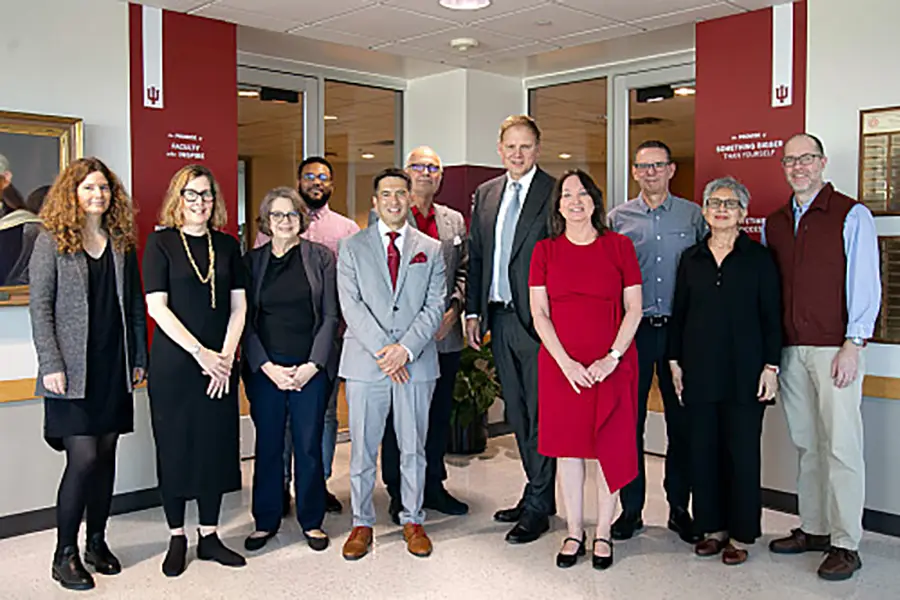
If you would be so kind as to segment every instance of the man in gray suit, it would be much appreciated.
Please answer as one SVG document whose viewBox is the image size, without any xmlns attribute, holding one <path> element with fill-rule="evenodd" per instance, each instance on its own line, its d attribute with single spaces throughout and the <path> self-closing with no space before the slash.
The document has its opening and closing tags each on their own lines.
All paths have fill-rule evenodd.
<svg viewBox="0 0 900 600">
<path fill-rule="evenodd" d="M 441 326 L 446 288 L 446 273 L 439 243 L 408 225 L 411 179 L 402 169 L 387 169 L 375 176 L 373 204 L 379 217 L 378 223 L 343 241 L 339 246 L 337 283 L 341 307 L 347 326 L 338 374 L 345 379 L 352 447 L 350 470 L 353 529 L 343 548 L 344 559 L 355 560 L 366 555 L 371 545 L 375 515 L 372 498 L 375 481 L 378 448 L 382 440 L 387 414 L 392 408 L 400 452 L 402 510 L 400 517 L 408 550 L 416 556 L 429 556 L 433 546 L 425 533 L 423 503 L 426 465 L 425 448 L 431 399 L 439 371 L 435 335 Z"/>
<path fill-rule="evenodd" d="M 443 170 L 440 157 L 431 147 L 423 146 L 411 151 L 407 157 L 405 170 L 412 180 L 410 212 L 407 221 L 410 226 L 439 241 L 446 268 L 447 290 L 442 322 L 436 336 L 440 373 L 432 398 L 427 439 L 425 449 L 427 462 L 424 501 L 424 507 L 449 515 L 462 515 L 468 512 L 468 505 L 453 497 L 444 487 L 443 482 L 447 477 L 444 459 L 449 437 L 454 385 L 460 364 L 461 352 L 465 344 L 461 315 L 465 306 L 468 259 L 467 229 L 463 215 L 450 207 L 434 203 L 434 198 L 440 188 Z M 391 499 L 389 510 L 392 521 L 399 525 L 399 517 L 402 507 L 400 488 L 400 455 L 391 412 L 387 419 L 381 454 L 382 477 Z M 378 215 L 373 209 L 369 216 L 369 226 L 378 222 Z"/>
</svg>

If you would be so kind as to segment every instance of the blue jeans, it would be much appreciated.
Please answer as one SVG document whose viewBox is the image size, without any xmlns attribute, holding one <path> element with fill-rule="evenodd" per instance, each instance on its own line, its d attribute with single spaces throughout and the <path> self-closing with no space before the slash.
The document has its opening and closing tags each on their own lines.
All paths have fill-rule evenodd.
<svg viewBox="0 0 900 600">
<path fill-rule="evenodd" d="M 324 479 L 326 482 L 331 476 L 334 456 L 336 448 L 338 424 L 337 413 L 337 401 L 339 382 L 336 377 L 334 380 L 329 379 L 327 392 L 328 402 L 324 417 L 324 427 L 322 441 L 322 455 Z M 288 489 L 291 483 L 293 447 L 290 427 L 286 427 L 285 431 L 284 460 L 284 489 Z"/>
</svg>

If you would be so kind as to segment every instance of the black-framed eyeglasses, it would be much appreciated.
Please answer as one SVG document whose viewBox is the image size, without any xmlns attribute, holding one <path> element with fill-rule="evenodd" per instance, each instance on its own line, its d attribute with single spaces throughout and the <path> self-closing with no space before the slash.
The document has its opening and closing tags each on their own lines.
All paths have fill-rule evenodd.
<svg viewBox="0 0 900 600">
<path fill-rule="evenodd" d="M 785 167 L 792 167 L 798 164 L 802 166 L 809 166 L 817 159 L 822 157 L 822 155 L 817 153 L 806 153 L 799 156 L 784 156 L 781 160 L 782 165 Z"/>
<path fill-rule="evenodd" d="M 187 188 L 181 190 L 181 195 L 187 203 L 194 203 L 202 200 L 203 203 L 211 203 L 215 200 L 215 195 L 213 191 L 208 189 L 208 190 L 199 191 Z"/>
<path fill-rule="evenodd" d="M 331 177 L 329 174 L 323 173 L 316 174 L 314 173 L 304 173 L 301 178 L 306 181 L 313 181 L 318 180 L 324 183 L 330 181 Z"/>
<path fill-rule="evenodd" d="M 741 204 L 739 200 L 735 199 L 724 199 L 715 197 L 711 197 L 706 202 L 706 204 L 709 208 L 716 209 L 723 207 L 727 209 L 732 210 L 741 208 Z"/>
<path fill-rule="evenodd" d="M 668 166 L 672 161 L 657 161 L 659 162 L 645 163 L 635 163 L 634 166 L 637 170 L 642 171 L 648 170 L 652 167 L 656 170 L 661 170 Z"/>
<path fill-rule="evenodd" d="M 269 212 L 269 216 L 275 224 L 279 224 L 283 222 L 286 217 L 292 221 L 300 221 L 300 213 L 297 211 L 291 211 L 287 213 L 279 211 L 273 211 Z"/>
<path fill-rule="evenodd" d="M 435 174 L 441 171 L 441 167 L 439 165 L 431 164 L 409 164 L 408 168 L 418 173 L 423 173 L 427 172 L 430 174 Z"/>
</svg>

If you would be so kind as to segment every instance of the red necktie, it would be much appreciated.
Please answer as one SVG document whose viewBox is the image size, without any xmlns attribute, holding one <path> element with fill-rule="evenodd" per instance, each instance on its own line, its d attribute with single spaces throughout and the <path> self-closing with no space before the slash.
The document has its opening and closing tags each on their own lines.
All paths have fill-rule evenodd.
<svg viewBox="0 0 900 600">
<path fill-rule="evenodd" d="M 397 280 L 400 263 L 400 253 L 395 244 L 396 239 L 401 235 L 395 231 L 387 232 L 387 236 L 391 239 L 387 247 L 387 260 L 393 288 L 396 288 L 396 284 Z"/>
</svg>

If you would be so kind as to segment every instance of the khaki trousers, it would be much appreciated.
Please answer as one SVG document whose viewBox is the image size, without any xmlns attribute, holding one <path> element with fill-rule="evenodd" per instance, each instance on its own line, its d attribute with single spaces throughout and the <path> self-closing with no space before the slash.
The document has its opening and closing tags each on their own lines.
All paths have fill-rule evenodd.
<svg viewBox="0 0 900 600">
<path fill-rule="evenodd" d="M 832 347 L 793 346 L 783 350 L 780 379 L 781 395 L 791 437 L 799 452 L 798 496 L 801 525 L 804 532 L 815 535 L 831 535 L 831 545 L 857 551 L 861 540 L 865 487 L 864 441 L 861 410 L 862 386 L 865 370 L 864 351 L 860 353 L 859 374 L 856 380 L 843 390 L 834 386 L 831 374 L 831 364 L 839 348 Z"/>
</svg>

